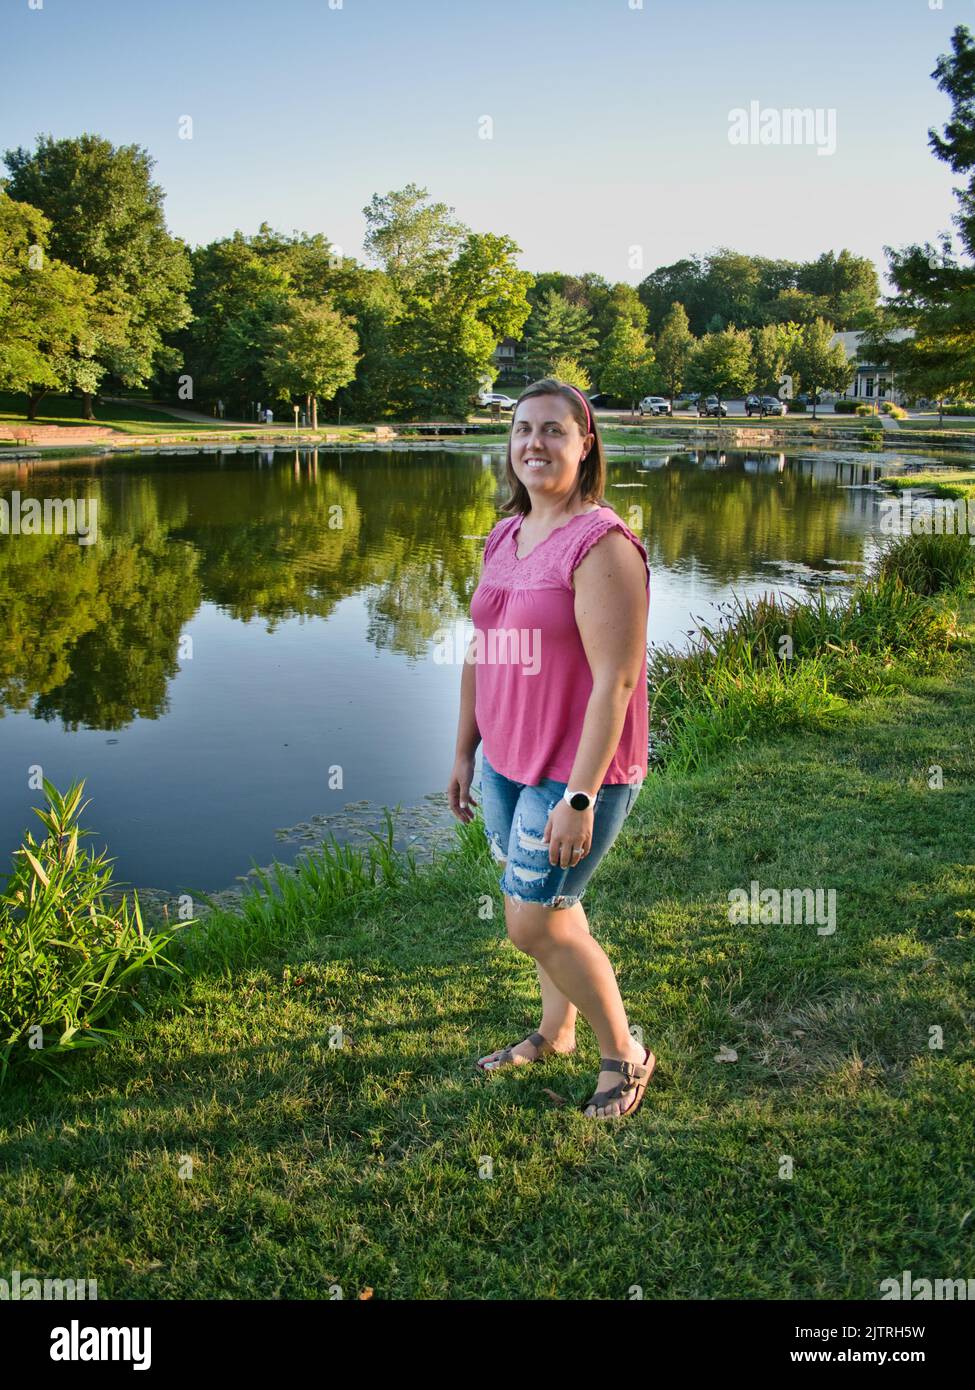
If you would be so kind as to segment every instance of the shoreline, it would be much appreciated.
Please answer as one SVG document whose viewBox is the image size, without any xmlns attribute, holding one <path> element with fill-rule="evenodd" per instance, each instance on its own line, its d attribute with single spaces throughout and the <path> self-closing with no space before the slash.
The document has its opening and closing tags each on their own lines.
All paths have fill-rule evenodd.
<svg viewBox="0 0 975 1390">
<path fill-rule="evenodd" d="M 506 448 L 507 432 L 476 421 L 453 435 L 447 423 L 440 434 L 417 436 L 406 427 L 401 434 L 386 426 L 363 426 L 359 437 L 344 439 L 329 431 L 318 435 L 275 432 L 240 435 L 240 431 L 125 436 L 117 440 L 72 444 L 66 441 L 48 444 L 0 445 L 0 464 L 41 458 L 108 457 L 119 453 L 146 456 L 259 452 L 263 450 L 376 451 Z M 975 431 L 901 430 L 878 431 L 865 428 L 866 420 L 853 424 L 806 420 L 800 425 L 778 427 L 738 420 L 709 424 L 669 417 L 658 424 L 599 421 L 606 453 L 632 452 L 687 443 L 701 447 L 784 449 L 829 444 L 866 452 L 906 450 L 964 452 L 975 450 Z M 644 438 L 631 442 L 607 441 L 605 435 L 631 429 L 645 431 Z M 360 437 L 366 431 L 373 431 L 371 437 Z"/>
<path fill-rule="evenodd" d="M 0 1140 L 17 1172 L 21 1202 L 0 1209 L 0 1236 L 12 1267 L 34 1269 L 40 1252 L 69 1238 L 77 1267 L 96 1270 L 103 1297 L 138 1299 L 310 1297 L 336 1280 L 387 1299 L 503 1297 L 517 1264 L 522 1298 L 615 1298 L 637 1265 L 646 1298 L 871 1299 L 892 1269 L 954 1270 L 967 1256 L 957 1176 L 970 1150 L 970 1127 L 956 1122 L 975 1102 L 970 1009 L 971 832 L 975 811 L 975 602 L 958 598 L 966 647 L 951 675 L 912 678 L 902 690 L 856 702 L 832 730 L 783 733 L 731 748 L 695 774 L 649 779 L 585 900 L 593 934 L 612 956 L 630 1018 L 659 1056 L 656 1078 L 633 1128 L 594 1127 L 569 1103 L 590 1093 L 600 1049 L 580 1018 L 578 1054 L 487 1081 L 474 1075 L 472 1059 L 537 1023 L 537 982 L 531 960 L 507 942 L 494 865 L 464 844 L 420 874 L 368 888 L 324 911 L 312 899 L 272 937 L 246 936 L 249 923 L 235 922 L 240 958 L 207 957 L 169 993 L 143 992 L 145 1012 L 119 1046 L 64 1060 L 70 1088 L 26 1068 L 0 1091 Z M 729 920 L 729 891 L 753 884 L 821 885 L 836 890 L 836 932 L 798 923 Z M 595 1162 L 607 1205 L 630 1214 L 592 1244 L 590 1191 L 577 1180 Z M 536 1259 L 540 1224 L 559 1237 L 558 1258 Z M 190 1154 L 194 1184 L 174 1182 L 174 1159 Z M 228 1260 L 215 1255 L 230 1224 L 242 1239 Z M 504 1181 L 482 1183 L 478 1156 L 487 1154 Z M 931 790 L 930 762 L 944 761 L 944 790 Z M 762 1258 L 753 1253 L 756 1223 L 765 1222 Z M 784 1182 L 782 1155 L 794 1156 L 795 1178 Z M 931 1050 L 931 1021 L 942 1025 L 944 1042 Z"/>
</svg>

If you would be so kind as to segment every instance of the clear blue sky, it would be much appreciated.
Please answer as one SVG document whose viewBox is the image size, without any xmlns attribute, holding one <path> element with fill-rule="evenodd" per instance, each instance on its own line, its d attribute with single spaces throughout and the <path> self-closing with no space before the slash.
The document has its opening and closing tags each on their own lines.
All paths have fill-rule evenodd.
<svg viewBox="0 0 975 1390">
<path fill-rule="evenodd" d="M 322 231 L 347 254 L 360 256 L 364 206 L 377 194 L 416 182 L 472 229 L 511 235 L 522 249 L 522 268 L 596 272 L 635 284 L 653 267 L 719 246 L 802 260 L 845 245 L 885 266 L 882 247 L 933 238 L 955 211 L 950 171 L 928 150 L 927 128 L 944 124 L 950 106 L 929 76 L 956 23 L 975 24 L 972 0 L 843 0 L 787 1 L 729 0 L 623 0 L 394 0 L 233 0 L 48 0 L 32 11 L 27 0 L 0 0 L 0 150 L 33 145 L 40 132 L 60 137 L 93 131 L 117 144 L 138 143 L 154 158 L 170 231 L 195 245 L 267 222 L 280 231 Z M 729 111 L 754 101 L 764 108 L 805 107 L 836 110 L 836 153 L 823 157 L 811 146 L 729 144 Z M 179 118 L 193 118 L 193 140 L 179 139 Z M 493 118 L 493 140 L 477 138 L 483 116 Z M 633 244 L 643 247 L 643 270 L 627 262 Z"/>
</svg>

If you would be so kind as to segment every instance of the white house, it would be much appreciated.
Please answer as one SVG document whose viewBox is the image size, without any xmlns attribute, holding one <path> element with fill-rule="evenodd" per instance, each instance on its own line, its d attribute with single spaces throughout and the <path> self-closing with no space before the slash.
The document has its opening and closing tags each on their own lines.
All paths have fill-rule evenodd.
<svg viewBox="0 0 975 1390">
<path fill-rule="evenodd" d="M 500 368 L 510 367 L 514 365 L 516 358 L 517 338 L 506 336 L 501 339 L 492 356 L 492 360 Z"/>
<path fill-rule="evenodd" d="M 855 331 L 844 331 L 833 334 L 832 344 L 842 343 L 849 359 L 857 358 L 855 377 L 844 396 L 872 403 L 878 400 L 889 399 L 895 404 L 903 404 L 904 397 L 897 387 L 892 369 L 885 365 L 859 359 L 859 346 L 863 333 Z M 914 336 L 914 329 L 895 329 L 888 334 L 893 341 L 899 341 Z"/>
</svg>

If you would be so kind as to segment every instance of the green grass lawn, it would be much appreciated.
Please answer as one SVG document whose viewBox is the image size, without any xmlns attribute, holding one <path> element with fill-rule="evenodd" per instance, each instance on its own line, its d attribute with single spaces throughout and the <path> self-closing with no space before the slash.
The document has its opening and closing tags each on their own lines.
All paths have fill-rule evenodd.
<svg viewBox="0 0 975 1390">
<path fill-rule="evenodd" d="M 963 434 L 972 434 L 975 430 L 975 416 L 945 416 L 943 426 L 939 425 L 939 417 L 936 413 L 912 417 L 899 422 L 900 428 L 909 430 Z"/>
<path fill-rule="evenodd" d="M 0 423 L 29 427 L 33 424 L 72 426 L 91 424 L 114 429 L 121 436 L 151 437 L 168 436 L 188 444 L 199 438 L 217 435 L 237 440 L 279 439 L 294 432 L 293 422 L 282 420 L 269 427 L 244 426 L 228 421 L 186 420 L 156 410 L 137 401 L 109 402 L 94 408 L 94 421 L 83 420 L 81 401 L 51 393 L 41 401 L 36 422 L 26 420 L 24 396 L 0 392 Z M 318 432 L 319 437 L 329 434 L 350 442 L 373 437 L 374 424 L 349 422 L 341 426 L 322 422 Z M 82 452 L 91 453 L 91 446 L 79 446 Z M 57 453 L 70 452 L 65 446 L 58 446 Z M 310 436 L 311 430 L 302 429 L 302 436 Z M 15 443 L 1 441 L 9 447 L 18 447 Z"/>
<path fill-rule="evenodd" d="M 585 898 L 592 929 L 616 967 L 630 1016 L 660 1059 L 644 1105 L 632 1123 L 598 1125 L 574 1107 L 591 1092 L 599 1062 L 594 1037 L 581 1020 L 575 1057 L 481 1076 L 472 1060 L 538 1026 L 535 965 L 507 941 L 496 872 L 473 834 L 432 865 L 339 911 L 309 913 L 297 937 L 223 973 L 213 957 L 175 995 L 143 996 L 148 1012 L 123 1047 L 66 1060 L 71 1085 L 14 1073 L 0 1093 L 0 1137 L 5 1177 L 0 1243 L 6 1268 L 52 1276 L 98 1278 L 99 1298 L 322 1298 L 334 1282 L 352 1299 L 368 1286 L 382 1299 L 626 1299 L 634 1283 L 650 1298 L 876 1299 L 884 1277 L 966 1277 L 971 1274 L 975 881 L 975 605 L 964 608 L 968 640 L 952 677 L 916 679 L 895 696 L 850 705 L 836 729 L 745 745 L 690 778 L 652 776 Z M 819 936 L 815 926 L 730 924 L 728 891 L 768 886 L 836 889 L 836 934 Z M 928 787 L 932 766 L 943 768 L 943 790 Z"/>
<path fill-rule="evenodd" d="M 94 407 L 95 420 L 88 421 L 83 418 L 81 400 L 52 393 L 44 397 L 40 403 L 36 420 L 30 422 L 26 416 L 26 400 L 24 394 L 0 393 L 0 421 L 21 425 L 42 424 L 72 426 L 92 424 L 105 426 L 127 434 L 146 434 L 167 433 L 180 434 L 205 432 L 211 429 L 228 429 L 222 421 L 186 421 L 153 409 L 136 401 L 110 402 Z"/>
<path fill-rule="evenodd" d="M 600 433 L 603 443 L 607 445 L 620 445 L 638 447 L 642 444 L 658 446 L 682 442 L 678 436 L 670 436 L 666 429 L 643 428 L 639 426 L 628 427 L 600 426 Z"/>
</svg>

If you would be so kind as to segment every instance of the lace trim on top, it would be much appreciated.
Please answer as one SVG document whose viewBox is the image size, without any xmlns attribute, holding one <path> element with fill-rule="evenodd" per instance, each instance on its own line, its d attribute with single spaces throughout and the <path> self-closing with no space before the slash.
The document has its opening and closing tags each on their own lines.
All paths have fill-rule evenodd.
<svg viewBox="0 0 975 1390">
<path fill-rule="evenodd" d="M 498 523 L 486 539 L 481 582 L 509 589 L 572 588 L 571 574 L 592 545 L 610 530 L 619 528 L 636 543 L 647 562 L 645 548 L 613 510 L 605 506 L 596 511 L 577 514 L 538 543 L 526 558 L 518 560 L 515 533 L 524 518 L 517 514 Z"/>
</svg>

